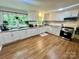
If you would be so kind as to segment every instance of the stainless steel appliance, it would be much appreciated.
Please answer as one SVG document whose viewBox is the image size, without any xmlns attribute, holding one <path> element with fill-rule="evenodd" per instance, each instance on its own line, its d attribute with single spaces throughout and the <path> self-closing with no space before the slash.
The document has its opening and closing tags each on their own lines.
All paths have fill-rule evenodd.
<svg viewBox="0 0 79 59">
<path fill-rule="evenodd" d="M 67 38 L 71 40 L 73 34 L 74 28 L 70 27 L 62 27 L 61 31 L 60 32 L 60 36 L 65 37 L 63 38 Z"/>
<path fill-rule="evenodd" d="M 77 21 L 78 19 L 78 17 L 68 17 L 63 19 L 65 20 L 63 21 Z"/>
</svg>

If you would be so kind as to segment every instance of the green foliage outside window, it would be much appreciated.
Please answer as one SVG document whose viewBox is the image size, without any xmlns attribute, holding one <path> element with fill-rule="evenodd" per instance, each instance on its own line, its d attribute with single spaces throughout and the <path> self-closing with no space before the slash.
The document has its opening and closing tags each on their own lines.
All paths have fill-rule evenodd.
<svg viewBox="0 0 79 59">
<path fill-rule="evenodd" d="M 3 14 L 4 21 L 7 21 L 8 22 L 8 26 L 9 28 L 15 28 L 19 26 L 19 27 L 24 27 L 24 26 L 27 26 L 27 24 L 25 24 L 25 21 L 28 21 L 28 16 L 27 15 L 22 15 L 22 14 L 21 15 L 13 14 L 13 13 L 5 13 Z M 18 17 L 18 19 L 15 18 Z M 17 25 L 19 25 L 17 26 Z"/>
</svg>

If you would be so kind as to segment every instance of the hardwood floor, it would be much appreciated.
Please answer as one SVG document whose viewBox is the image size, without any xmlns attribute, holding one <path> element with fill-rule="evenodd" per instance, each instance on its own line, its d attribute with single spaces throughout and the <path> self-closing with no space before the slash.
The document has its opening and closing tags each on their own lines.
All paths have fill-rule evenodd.
<svg viewBox="0 0 79 59">
<path fill-rule="evenodd" d="M 3 49 L 0 53 L 0 59 L 79 59 L 79 44 L 74 42 L 66 41 L 68 40 L 63 40 L 62 38 L 49 34 L 49 35 L 42 37 L 38 35 L 39 36 L 35 36 L 22 41 L 17 42 L 13 44 L 7 46 L 3 48 Z"/>
</svg>

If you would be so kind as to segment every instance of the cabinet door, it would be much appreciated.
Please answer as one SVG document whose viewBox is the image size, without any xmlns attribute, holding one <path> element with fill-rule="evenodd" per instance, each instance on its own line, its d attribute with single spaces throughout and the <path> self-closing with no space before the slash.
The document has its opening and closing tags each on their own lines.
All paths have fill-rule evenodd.
<svg viewBox="0 0 79 59">
<path fill-rule="evenodd" d="M 71 17 L 77 17 L 78 15 L 78 11 L 76 9 L 75 11 L 71 11 Z"/>
<path fill-rule="evenodd" d="M 12 34 L 14 41 L 21 39 L 20 38 L 20 32 L 19 31 L 16 31 L 12 32 Z"/>
<path fill-rule="evenodd" d="M 54 34 L 55 36 L 56 32 L 56 27 L 52 27 L 52 34 Z"/>
<path fill-rule="evenodd" d="M 61 28 L 62 27 L 56 27 L 55 30 L 55 35 L 59 36 Z"/>
<path fill-rule="evenodd" d="M 25 30 L 20 30 L 22 31 L 17 31 L 13 32 L 13 37 L 15 41 L 24 39 L 25 37 L 26 39 L 26 35 Z"/>
<path fill-rule="evenodd" d="M 61 28 L 62 27 L 52 26 L 48 28 L 48 32 L 55 35 L 59 36 Z"/>
<path fill-rule="evenodd" d="M 36 21 L 37 17 L 38 13 L 37 15 L 37 12 L 28 12 L 28 20 L 31 21 Z"/>
<path fill-rule="evenodd" d="M 44 33 L 46 31 L 45 27 L 41 27 L 40 30 L 41 33 Z"/>
<path fill-rule="evenodd" d="M 46 29 L 49 29 L 47 31 L 48 33 L 52 33 L 52 27 L 50 26 Z"/>
<path fill-rule="evenodd" d="M 40 34 L 46 32 L 47 28 L 46 30 L 46 27 L 41 27 L 37 29 L 37 30 L 38 33 L 36 34 Z"/>
<path fill-rule="evenodd" d="M 20 37 L 21 39 L 25 39 L 25 38 L 29 37 L 28 31 L 27 30 L 23 30 L 21 31 L 20 32 Z"/>
<path fill-rule="evenodd" d="M 44 16 L 44 20 L 47 21 L 49 20 L 49 13 L 46 13 Z"/>
<path fill-rule="evenodd" d="M 3 45 L 4 43 L 4 38 L 2 37 L 4 37 L 2 32 L 0 35 L 0 45 Z"/>
<path fill-rule="evenodd" d="M 71 13 L 69 12 L 60 12 L 59 14 L 58 12 L 58 17 L 60 21 L 64 21 L 64 18 L 70 17 L 71 15 Z"/>
<path fill-rule="evenodd" d="M 71 17 L 77 17 L 78 15 L 78 11 L 76 10 L 71 10 L 73 11 L 69 11 L 63 12 L 63 15 L 61 12 L 63 18 L 64 15 L 64 18 Z"/>
<path fill-rule="evenodd" d="M 0 25 L 3 24 L 3 16 L 1 11 L 0 14 Z"/>
<path fill-rule="evenodd" d="M 27 35 L 29 37 L 34 35 L 34 29 L 28 29 L 26 33 L 26 37 Z"/>
<path fill-rule="evenodd" d="M 31 35 L 31 31 L 32 30 L 28 29 L 24 31 L 24 35 L 26 39 L 27 38 L 31 36 L 32 34 Z"/>
<path fill-rule="evenodd" d="M 59 20 L 57 21 L 64 21 L 64 16 L 65 18 L 64 13 L 60 13 L 58 14 L 58 18 Z"/>
<path fill-rule="evenodd" d="M 14 40 L 11 32 L 6 32 L 8 33 L 3 33 L 3 37 L 4 41 L 3 44 L 5 44 L 13 42 Z"/>
<path fill-rule="evenodd" d="M 57 18 L 58 18 L 57 21 L 64 21 L 64 18 L 70 17 L 71 15 L 72 14 L 68 11 L 64 12 L 58 12 L 56 19 Z"/>
<path fill-rule="evenodd" d="M 58 13 L 53 12 L 45 14 L 44 19 L 47 21 L 58 21 Z"/>
<path fill-rule="evenodd" d="M 31 32 L 30 33 L 32 36 L 35 35 L 39 34 L 37 32 L 37 28 L 33 29 L 30 29 Z"/>
</svg>

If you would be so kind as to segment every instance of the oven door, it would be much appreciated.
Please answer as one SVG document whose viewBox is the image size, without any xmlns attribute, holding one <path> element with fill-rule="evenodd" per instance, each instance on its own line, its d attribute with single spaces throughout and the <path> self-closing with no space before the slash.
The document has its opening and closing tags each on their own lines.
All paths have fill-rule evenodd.
<svg viewBox="0 0 79 59">
<path fill-rule="evenodd" d="M 60 32 L 60 36 L 70 39 L 72 38 L 72 33 L 73 35 L 74 28 L 64 27 L 63 26 Z"/>
</svg>

